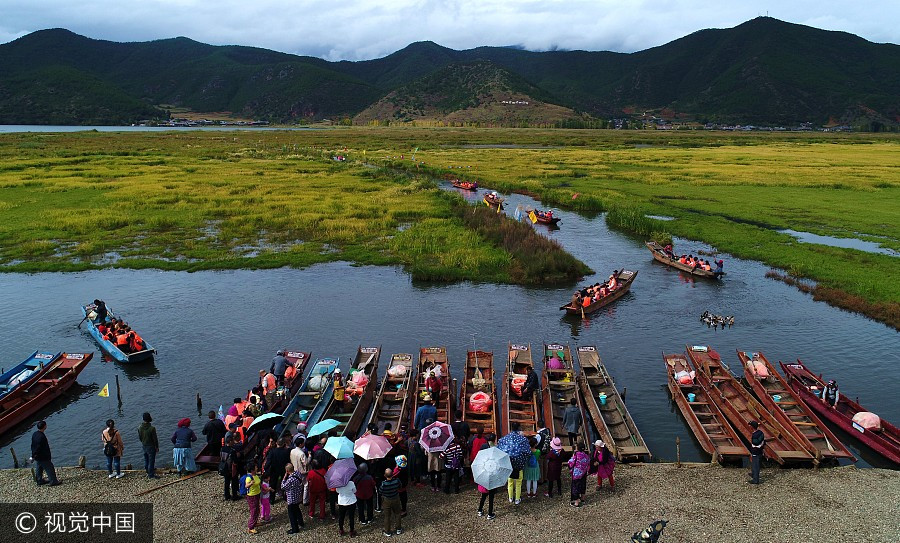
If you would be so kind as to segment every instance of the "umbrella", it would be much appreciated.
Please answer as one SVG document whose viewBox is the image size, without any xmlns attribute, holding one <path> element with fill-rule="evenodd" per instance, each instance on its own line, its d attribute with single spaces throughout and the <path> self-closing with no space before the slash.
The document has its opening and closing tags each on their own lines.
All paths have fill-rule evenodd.
<svg viewBox="0 0 900 543">
<path fill-rule="evenodd" d="M 346 458 L 335 461 L 329 468 L 326 473 L 325 480 L 328 488 L 339 488 L 347 485 L 357 470 L 356 464 L 352 458 Z"/>
<path fill-rule="evenodd" d="M 331 430 L 340 425 L 339 421 L 332 419 L 326 419 L 317 423 L 310 428 L 307 434 L 309 436 L 314 436 L 323 434 Z"/>
<path fill-rule="evenodd" d="M 509 455 L 512 466 L 516 469 L 524 469 L 528 462 L 529 458 L 532 454 L 530 446 L 526 437 L 518 433 L 514 432 L 501 438 L 497 444 L 497 448 L 505 452 Z"/>
<path fill-rule="evenodd" d="M 496 447 L 491 447 L 479 451 L 471 465 L 474 481 L 478 484 L 490 490 L 503 486 L 507 481 L 513 470 L 510 457 L 507 453 Z"/>
<path fill-rule="evenodd" d="M 343 436 L 338 437 L 329 437 L 326 442 L 324 449 L 336 459 L 350 459 L 353 455 L 354 443 L 349 439 Z"/>
<path fill-rule="evenodd" d="M 254 420 L 247 429 L 250 432 L 255 432 L 260 430 L 273 428 L 283 420 L 283 415 L 276 413 L 267 413 L 254 419 Z"/>
<path fill-rule="evenodd" d="M 357 455 L 366 460 L 370 460 L 378 458 L 383 458 L 392 450 L 392 445 L 385 437 L 372 434 L 367 434 L 357 440 L 353 448 L 353 452 Z"/>
<path fill-rule="evenodd" d="M 439 452 L 444 450 L 448 447 L 454 436 L 452 429 L 450 425 L 437 421 L 426 426 L 422 431 L 421 436 L 419 441 L 423 448 L 428 452 Z"/>
</svg>

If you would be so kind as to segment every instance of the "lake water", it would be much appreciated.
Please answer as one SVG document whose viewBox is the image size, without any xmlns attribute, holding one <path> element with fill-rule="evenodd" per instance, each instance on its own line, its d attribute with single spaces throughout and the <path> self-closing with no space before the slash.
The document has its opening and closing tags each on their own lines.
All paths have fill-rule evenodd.
<svg viewBox="0 0 900 543">
<path fill-rule="evenodd" d="M 479 349 L 494 350 L 498 379 L 505 363 L 507 342 L 531 342 L 537 352 L 542 341 L 596 346 L 620 389 L 627 388 L 626 402 L 655 458 L 674 461 L 676 436 L 681 438 L 682 460 L 707 460 L 669 399 L 661 352 L 681 352 L 686 344 L 712 344 L 735 369 L 739 369 L 735 349 L 762 351 L 773 361 L 800 358 L 815 370 L 837 379 L 842 390 L 889 420 L 900 421 L 898 332 L 871 320 L 819 303 L 786 284 L 764 278 L 766 266 L 722 255 L 728 275 L 723 282 L 696 280 L 653 261 L 642 241 L 608 230 L 602 216 L 588 217 L 554 209 L 562 219 L 559 231 L 539 227 L 598 272 L 586 281 L 602 280 L 615 268 L 636 269 L 640 272 L 629 295 L 587 320 L 564 318 L 558 307 L 569 300 L 572 288 L 530 288 L 468 283 L 441 285 L 414 282 L 398 267 L 358 267 L 336 262 L 304 269 L 214 271 L 193 273 L 113 269 L 80 273 L 0 274 L 0 293 L 9 314 L 0 324 L 3 366 L 10 367 L 38 348 L 77 351 L 97 350 L 89 336 L 78 329 L 80 303 L 102 297 L 160 351 L 154 363 L 127 366 L 93 359 L 68 395 L 43 411 L 56 465 L 72 465 L 84 454 L 90 467 L 101 463 L 100 433 L 107 418 L 115 418 L 125 437 L 125 463 L 142 464 L 136 429 L 143 411 L 151 411 L 162 441 L 161 464 L 171 464 L 171 436 L 178 418 L 190 416 L 198 436 L 204 420 L 197 416 L 195 396 L 201 394 L 205 411 L 246 392 L 279 347 L 309 350 L 316 356 L 340 357 L 346 365 L 359 344 L 382 344 L 381 374 L 392 352 L 415 352 L 420 346 L 447 345 L 453 376 L 458 376 L 473 338 Z M 10 445 L 22 459 L 29 456 L 31 425 L 25 425 L 0 438 L 0 467 L 11 466 Z M 733 329 L 710 329 L 698 319 L 704 311 L 736 316 Z M 536 203 L 526 196 L 509 195 L 508 213 Z M 695 253 L 710 246 L 676 239 L 678 251 Z M 862 451 L 860 465 L 884 465 L 873 454 Z M 119 375 L 124 405 L 119 409 L 115 399 L 115 375 Z M 111 384 L 111 398 L 100 398 L 96 394 L 105 383 Z M 473 201 L 481 197 L 460 191 Z M 858 442 L 846 441 L 858 453 Z"/>
</svg>

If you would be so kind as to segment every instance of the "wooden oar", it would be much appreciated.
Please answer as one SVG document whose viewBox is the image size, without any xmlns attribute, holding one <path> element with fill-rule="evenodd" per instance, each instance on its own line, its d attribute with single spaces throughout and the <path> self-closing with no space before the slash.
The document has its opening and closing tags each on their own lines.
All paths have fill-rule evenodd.
<svg viewBox="0 0 900 543">
<path fill-rule="evenodd" d="M 202 470 L 187 476 L 182 477 L 174 481 L 169 482 L 135 494 L 135 497 L 145 495 L 149 493 L 169 486 L 192 478 L 209 472 L 209 469 L 202 469 Z"/>
</svg>

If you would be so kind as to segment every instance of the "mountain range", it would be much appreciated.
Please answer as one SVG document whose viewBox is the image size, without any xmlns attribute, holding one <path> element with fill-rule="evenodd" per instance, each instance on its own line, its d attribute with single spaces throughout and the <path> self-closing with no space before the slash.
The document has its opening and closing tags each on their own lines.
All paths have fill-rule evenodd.
<svg viewBox="0 0 900 543">
<path fill-rule="evenodd" d="M 357 123 L 420 120 L 487 123 L 516 126 L 558 122 L 575 118 L 616 118 L 645 113 L 702 121 L 750 124 L 860 124 L 877 128 L 900 126 L 900 45 L 872 43 L 852 34 L 822 30 L 762 16 L 730 29 L 704 29 L 658 47 L 632 53 L 573 51 L 534 52 L 510 47 L 481 47 L 459 51 L 428 42 L 417 42 L 381 59 L 332 62 L 252 47 L 207 45 L 183 37 L 146 42 L 122 43 L 92 39 L 61 29 L 40 30 L 0 46 L 0 124 L 118 124 L 167 116 L 166 106 L 200 112 L 229 112 L 236 116 L 287 123 L 328 119 L 351 119 Z"/>
</svg>

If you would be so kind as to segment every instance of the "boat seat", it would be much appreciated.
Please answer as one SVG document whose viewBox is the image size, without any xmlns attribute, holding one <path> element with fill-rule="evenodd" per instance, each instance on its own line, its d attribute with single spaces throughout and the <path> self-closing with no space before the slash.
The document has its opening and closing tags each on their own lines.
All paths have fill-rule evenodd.
<svg viewBox="0 0 900 543">
<path fill-rule="evenodd" d="M 694 402 L 688 402 L 690 406 L 691 405 L 708 405 L 708 402 L 696 401 Z"/>
<path fill-rule="evenodd" d="M 718 446 L 717 448 L 720 456 L 723 455 L 735 455 L 746 456 L 750 453 L 745 448 L 734 446 Z"/>
<path fill-rule="evenodd" d="M 798 405 L 798 403 L 796 402 L 789 402 L 786 401 L 782 402 L 776 402 L 777 405 L 782 406 Z"/>
<path fill-rule="evenodd" d="M 806 422 L 792 421 L 793 425 L 798 426 L 813 426 L 811 427 L 819 426 L 814 422 Z"/>
</svg>

